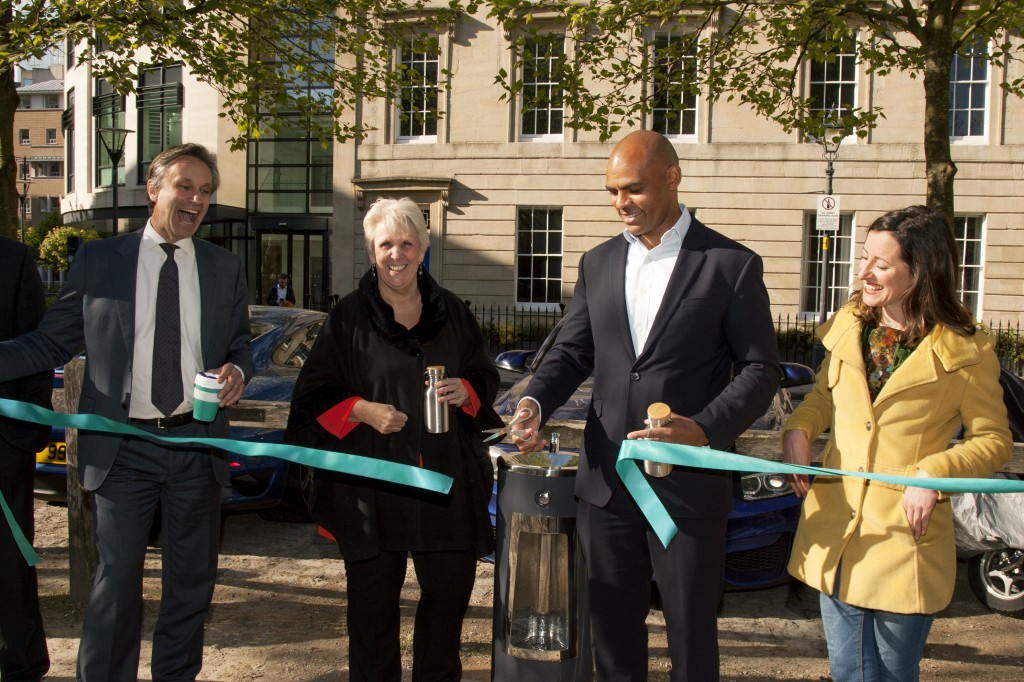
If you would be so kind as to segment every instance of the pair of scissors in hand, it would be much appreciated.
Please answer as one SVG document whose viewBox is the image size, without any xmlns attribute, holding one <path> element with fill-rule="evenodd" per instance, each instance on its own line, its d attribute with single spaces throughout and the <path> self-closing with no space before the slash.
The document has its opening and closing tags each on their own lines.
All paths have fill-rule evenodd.
<svg viewBox="0 0 1024 682">
<path fill-rule="evenodd" d="M 532 411 L 527 408 L 523 409 L 524 414 L 518 416 L 502 428 L 484 430 L 483 433 L 492 434 L 482 441 L 486 443 L 502 439 L 507 436 L 521 436 L 526 430 L 517 429 L 513 428 L 533 416 Z"/>
</svg>

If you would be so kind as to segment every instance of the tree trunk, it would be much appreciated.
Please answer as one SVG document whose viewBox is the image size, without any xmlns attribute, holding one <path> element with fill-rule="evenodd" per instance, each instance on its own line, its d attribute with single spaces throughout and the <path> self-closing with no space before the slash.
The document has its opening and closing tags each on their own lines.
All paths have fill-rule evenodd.
<svg viewBox="0 0 1024 682">
<path fill-rule="evenodd" d="M 91 592 L 97 565 L 92 493 L 81 488 L 78 475 L 77 429 L 66 429 L 68 529 L 70 581 L 70 598 L 77 603 L 85 605 Z M 84 360 L 74 359 L 66 364 L 64 377 L 66 409 L 69 414 L 77 413 L 84 377 Z"/>
<path fill-rule="evenodd" d="M 939 0 L 929 3 L 924 45 L 927 55 L 924 73 L 925 105 L 924 145 L 927 185 L 926 202 L 928 206 L 943 211 L 952 222 L 954 215 L 954 179 L 958 169 L 952 159 L 949 135 L 950 87 L 950 71 L 953 59 L 952 37 L 953 21 L 949 0 Z"/>
<path fill-rule="evenodd" d="M 18 239 L 18 217 L 20 216 L 17 183 L 17 166 L 14 153 L 13 138 L 14 115 L 19 101 L 15 84 L 13 66 L 4 64 L 0 68 L 0 235 Z M 0 33 L 5 33 L 13 18 L 13 5 L 9 3 L 0 13 Z"/>
</svg>

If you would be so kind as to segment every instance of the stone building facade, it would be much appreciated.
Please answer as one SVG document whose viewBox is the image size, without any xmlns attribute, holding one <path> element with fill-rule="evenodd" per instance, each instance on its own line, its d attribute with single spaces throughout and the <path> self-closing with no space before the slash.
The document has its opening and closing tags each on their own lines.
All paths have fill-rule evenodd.
<svg viewBox="0 0 1024 682">
<path fill-rule="evenodd" d="M 567 128 L 542 58 L 529 67 L 529 96 L 505 100 L 494 75 L 513 63 L 511 42 L 499 27 L 478 16 L 465 18 L 439 38 L 440 51 L 428 55 L 400 46 L 393 57 L 425 74 L 421 86 L 405 92 L 399 103 L 365 102 L 351 115 L 374 128 L 364 140 L 323 146 L 286 131 L 238 153 L 226 148 L 232 124 L 216 117 L 218 103 L 214 91 L 182 72 L 153 85 L 175 95 L 177 126 L 155 123 L 154 102 L 132 95 L 112 103 L 83 65 L 70 65 L 66 77 L 74 150 L 74 183 L 63 200 L 65 216 L 81 222 L 109 220 L 109 172 L 104 186 L 95 128 L 117 118 L 136 131 L 127 142 L 120 194 L 122 229 L 138 227 L 145 221 L 144 144 L 158 124 L 167 143 L 179 139 L 204 143 L 217 151 L 225 180 L 215 199 L 209 234 L 246 258 L 254 302 L 261 300 L 278 272 L 289 271 L 302 302 L 315 307 L 351 290 L 367 266 L 360 221 L 378 196 L 411 196 L 422 206 L 432 233 L 428 267 L 443 285 L 476 304 L 554 307 L 571 299 L 580 254 L 622 230 L 604 189 L 604 164 L 615 141 Z M 701 221 L 761 253 L 775 316 L 809 320 L 821 315 L 821 236 L 815 228 L 815 209 L 826 183 L 822 146 L 787 133 L 738 104 L 695 97 L 652 115 L 643 126 L 663 130 L 673 139 L 684 172 L 679 198 Z M 1024 313 L 1024 101 L 1002 92 L 999 81 L 1020 76 L 966 58 L 961 58 L 951 75 L 953 156 L 959 169 L 956 181 L 957 232 L 964 254 L 963 295 L 982 320 L 1019 325 Z M 839 307 L 854 279 L 865 227 L 885 211 L 925 201 L 924 95 L 920 81 L 896 72 L 883 77 L 867 73 L 854 51 L 837 56 L 837 68 L 807 63 L 799 73 L 804 88 L 820 90 L 837 105 L 882 106 L 885 116 L 867 137 L 844 139 L 834 163 L 833 194 L 840 198 L 840 231 L 831 239 L 827 309 Z M 451 71 L 450 88 L 438 87 L 437 73 Z"/>
</svg>

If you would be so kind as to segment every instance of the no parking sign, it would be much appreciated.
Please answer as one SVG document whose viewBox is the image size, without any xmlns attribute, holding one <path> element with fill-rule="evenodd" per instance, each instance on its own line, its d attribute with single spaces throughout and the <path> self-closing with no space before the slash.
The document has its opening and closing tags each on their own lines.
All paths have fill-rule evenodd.
<svg viewBox="0 0 1024 682">
<path fill-rule="evenodd" d="M 840 197 L 835 195 L 824 195 L 817 198 L 816 229 L 819 231 L 837 232 L 839 230 L 840 218 Z"/>
</svg>

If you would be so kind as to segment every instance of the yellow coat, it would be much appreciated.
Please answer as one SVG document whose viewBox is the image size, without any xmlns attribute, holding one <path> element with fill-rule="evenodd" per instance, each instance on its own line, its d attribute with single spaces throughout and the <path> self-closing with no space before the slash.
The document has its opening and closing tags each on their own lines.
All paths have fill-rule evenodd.
<svg viewBox="0 0 1024 682">
<path fill-rule="evenodd" d="M 890 377 L 873 404 L 870 397 L 861 343 L 863 326 L 847 306 L 819 330 L 827 353 L 813 390 L 786 422 L 785 430 L 802 429 L 811 440 L 828 428 L 832 429 L 822 460 L 825 467 L 914 477 L 918 468 L 933 477 L 989 477 L 1011 458 L 1012 442 L 998 378 L 999 367 L 992 336 L 982 328 L 972 337 L 961 337 L 944 327 L 936 327 Z M 817 477 L 804 503 L 789 565 L 790 574 L 818 590 L 832 595 L 841 562 L 839 600 L 858 607 L 901 613 L 934 613 L 946 607 L 951 600 L 957 570 L 950 500 L 943 494 L 933 511 L 925 537 L 915 543 L 902 504 L 903 487 L 851 477 Z M 962 423 L 966 429 L 962 443 L 948 447 Z"/>
</svg>

